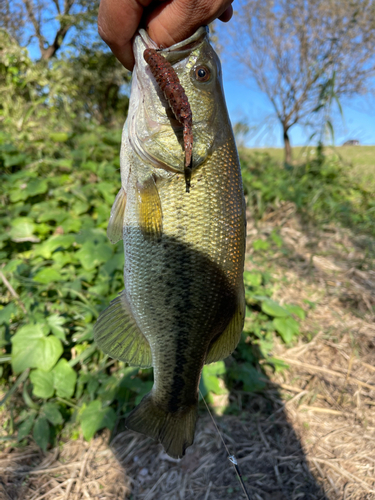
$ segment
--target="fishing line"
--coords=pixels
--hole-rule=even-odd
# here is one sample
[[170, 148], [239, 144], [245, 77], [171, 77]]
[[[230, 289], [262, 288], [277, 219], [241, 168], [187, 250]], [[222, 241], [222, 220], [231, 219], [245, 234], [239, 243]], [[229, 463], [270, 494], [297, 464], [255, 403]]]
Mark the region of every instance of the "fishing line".
[[251, 498], [247, 490], [242, 477], [238, 464], [237, 460], [235, 456], [230, 454], [229, 450], [220, 431], [205, 399], [202, 394], [201, 390], [199, 390], [201, 396], [204, 402], [208, 412], [216, 429], [217, 432], [223, 444], [228, 456], [228, 460], [230, 461], [234, 468], [241, 485], [244, 493], [247, 499], [247, 500], [251, 500]]

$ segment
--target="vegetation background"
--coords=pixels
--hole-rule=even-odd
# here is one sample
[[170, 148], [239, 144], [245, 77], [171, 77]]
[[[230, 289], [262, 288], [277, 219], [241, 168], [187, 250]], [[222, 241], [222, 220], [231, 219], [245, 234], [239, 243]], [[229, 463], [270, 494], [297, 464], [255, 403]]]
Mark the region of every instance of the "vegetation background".
[[[110, 209], [119, 188], [119, 155], [121, 129], [127, 113], [130, 75], [93, 34], [97, 5], [91, 1], [33, 2], [26, 0], [22, 3], [3, 3], [0, 15], [0, 214], [0, 362], [2, 422], [0, 433], [1, 446], [6, 450], [23, 449], [33, 442], [45, 452], [73, 440], [91, 440], [100, 429], [116, 431], [123, 416], [152, 388], [152, 370], [140, 370], [108, 358], [93, 344], [92, 329], [99, 312], [123, 289], [123, 242], [112, 246], [105, 235]], [[308, 296], [297, 297], [291, 292], [279, 297], [280, 284], [288, 285], [287, 273], [281, 276], [271, 264], [276, 258], [288, 268], [295, 257], [287, 238], [287, 220], [298, 221], [300, 234], [309, 233], [309, 274], [316, 263], [316, 241], [329, 230], [336, 247], [324, 246], [323, 259], [334, 259], [339, 246], [346, 255], [345, 273], [362, 275], [361, 301], [346, 301], [346, 306], [357, 319], [371, 324], [375, 317], [374, 279], [375, 235], [375, 147], [325, 147], [333, 133], [330, 123], [331, 102], [339, 103], [335, 66], [309, 99], [310, 115], [314, 117], [317, 146], [294, 149], [294, 161], [289, 141], [283, 154], [282, 150], [248, 150], [242, 144], [248, 129], [242, 123], [235, 125], [239, 146], [245, 193], [249, 212], [249, 234], [245, 275], [247, 315], [242, 341], [231, 359], [205, 367], [201, 383], [202, 394], [217, 412], [242, 416], [255, 394], [267, 397], [269, 381], [274, 376], [288, 378], [291, 371], [283, 350], [311, 343], [320, 330], [308, 320], [319, 302]], [[374, 404], [373, 380], [365, 378], [369, 391], [364, 397], [369, 408]], [[31, 59], [27, 47], [39, 45], [40, 60]], [[351, 348], [360, 356], [353, 328]], [[350, 278], [340, 277], [341, 267], [333, 268], [336, 281]], [[342, 298], [338, 284], [334, 293]]]

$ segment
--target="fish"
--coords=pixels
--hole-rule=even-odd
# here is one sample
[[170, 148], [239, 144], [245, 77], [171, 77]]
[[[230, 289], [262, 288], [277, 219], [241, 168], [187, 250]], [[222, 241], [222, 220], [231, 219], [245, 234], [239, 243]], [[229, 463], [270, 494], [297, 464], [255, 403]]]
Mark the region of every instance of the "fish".
[[[193, 442], [198, 410], [199, 382], [204, 365], [224, 359], [232, 353], [239, 342], [244, 323], [245, 303], [243, 276], [246, 229], [245, 205], [239, 159], [224, 96], [220, 60], [210, 43], [207, 27], [200, 27], [191, 37], [168, 48], [158, 48], [144, 29], [137, 32], [134, 42], [135, 67], [133, 71], [128, 116], [123, 129], [120, 157], [121, 187], [112, 206], [107, 232], [112, 244], [123, 238], [125, 259], [124, 272], [124, 289], [99, 316], [94, 328], [94, 338], [98, 346], [107, 354], [132, 366], [153, 367], [154, 380], [152, 389], [130, 413], [125, 420], [126, 427], [159, 441], [171, 457], [180, 459]], [[184, 140], [184, 120], [176, 119], [176, 108], [160, 84], [164, 77], [151, 69], [144, 57], [146, 49], [153, 49], [170, 64], [189, 103], [192, 119], [192, 154], [189, 160], [191, 167], [188, 191], [186, 180], [186, 132]]]

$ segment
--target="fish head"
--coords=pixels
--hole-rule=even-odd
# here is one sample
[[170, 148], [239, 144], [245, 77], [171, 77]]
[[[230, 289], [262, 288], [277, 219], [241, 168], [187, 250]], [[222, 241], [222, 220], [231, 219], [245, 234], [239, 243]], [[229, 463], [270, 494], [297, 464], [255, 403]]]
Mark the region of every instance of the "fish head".
[[[193, 124], [193, 169], [197, 168], [226, 137], [231, 128], [227, 113], [223, 91], [221, 67], [219, 59], [208, 39], [208, 27], [200, 27], [193, 36], [168, 48], [157, 51], [170, 62], [178, 77], [190, 104]], [[157, 48], [144, 29], [139, 31], [134, 42], [135, 66], [133, 74], [127, 129], [129, 142], [132, 148], [140, 158], [155, 167], [174, 172], [183, 172], [185, 156], [184, 149], [183, 126], [175, 117], [167, 99], [160, 88], [143, 56], [146, 48]]]

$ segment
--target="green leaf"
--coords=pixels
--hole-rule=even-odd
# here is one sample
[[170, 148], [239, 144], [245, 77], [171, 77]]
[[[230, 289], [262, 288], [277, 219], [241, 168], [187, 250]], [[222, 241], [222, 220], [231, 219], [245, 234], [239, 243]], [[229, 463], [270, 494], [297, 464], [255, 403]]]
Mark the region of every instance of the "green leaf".
[[39, 368], [45, 371], [50, 371], [61, 355], [63, 351], [62, 345], [60, 340], [53, 336], [46, 337], [43, 329], [43, 325], [38, 324], [26, 325], [19, 329], [16, 334], [12, 337], [11, 341], [13, 345], [12, 354], [12, 367], [15, 374], [19, 373], [23, 371], [27, 368]]
[[122, 253], [117, 253], [114, 255], [104, 264], [103, 265], [102, 269], [108, 272], [108, 274], [113, 274], [113, 273], [116, 269], [118, 270], [122, 270], [124, 266], [124, 254]]
[[282, 372], [290, 367], [289, 366], [285, 361], [274, 357], [268, 357], [267, 359], [267, 363], [271, 364], [274, 368], [276, 372]]
[[33, 179], [28, 182], [26, 189], [26, 192], [28, 196], [35, 196], [39, 194], [42, 194], [46, 192], [48, 188], [48, 185], [45, 179]]
[[11, 223], [10, 236], [12, 240], [20, 240], [32, 237], [35, 229], [35, 225], [32, 219], [25, 217], [18, 217], [20, 218], [13, 219]]
[[50, 315], [47, 319], [47, 322], [50, 327], [53, 334], [58, 338], [63, 341], [66, 341], [66, 338], [64, 328], [62, 328], [62, 325], [66, 322], [65, 318], [57, 314], [52, 314], [54, 315]]
[[69, 135], [65, 132], [53, 132], [49, 134], [50, 139], [54, 142], [62, 143], [67, 141], [69, 139]]
[[64, 398], [71, 398], [74, 392], [75, 387], [77, 378], [77, 375], [75, 371], [68, 363], [66, 359], [61, 359], [53, 369], [54, 385], [56, 392], [57, 396]]
[[89, 209], [89, 204], [81, 200], [78, 200], [73, 204], [72, 209], [76, 215], [79, 215], [88, 211]]
[[15, 155], [5, 155], [5, 158], [4, 165], [7, 167], [22, 165], [23, 165], [26, 159], [26, 155], [22, 154], [19, 154]]
[[221, 361], [209, 365], [205, 365], [203, 369], [199, 387], [202, 395], [204, 397], [210, 392], [217, 394], [225, 394], [228, 392], [227, 389], [223, 387], [223, 381], [218, 376], [226, 373], [225, 362]]
[[261, 307], [262, 311], [270, 316], [277, 317], [285, 317], [290, 316], [290, 313], [284, 308], [279, 305], [279, 304], [272, 300], [268, 299], [269, 300], [265, 300], [261, 303]]
[[[28, 378], [29, 374], [29, 369], [27, 369], [19, 376], [12, 386], [0, 401], [0, 407], [4, 405], [7, 401], [14, 393], [21, 384]], [[24, 386], [24, 390], [26, 388], [25, 384]]]
[[304, 320], [306, 316], [305, 311], [299, 306], [291, 304], [285, 304], [285, 308], [291, 313], [295, 315], [302, 320]]
[[48, 402], [43, 405], [41, 409], [42, 412], [52, 425], [58, 425], [63, 423], [63, 418], [59, 410], [58, 406], [54, 403]]
[[277, 246], [278, 248], [282, 247], [283, 243], [283, 240], [280, 235], [273, 231], [271, 234], [271, 237], [274, 242]]
[[105, 243], [101, 243], [97, 245], [89, 241], [84, 243], [81, 249], [76, 253], [76, 257], [78, 258], [82, 265], [85, 270], [90, 270], [96, 267], [110, 259], [113, 253], [113, 249], [109, 244]]
[[287, 343], [291, 342], [295, 334], [299, 334], [299, 326], [298, 322], [291, 317], [287, 317], [285, 318], [275, 318], [273, 321], [276, 330], [280, 335], [284, 342]]
[[60, 248], [67, 249], [72, 246], [75, 241], [75, 235], [68, 234], [66, 235], [59, 235], [53, 236], [48, 239], [38, 246], [35, 251], [35, 255], [39, 255], [47, 259], [49, 259], [54, 251]]
[[81, 229], [82, 223], [80, 219], [76, 217], [73, 216], [66, 219], [61, 222], [61, 226], [65, 232], [77, 232]]
[[268, 250], [270, 245], [267, 241], [260, 239], [258, 239], [253, 242], [253, 247], [255, 251], [259, 251]]
[[245, 391], [252, 392], [260, 391], [264, 389], [266, 385], [265, 377], [260, 373], [250, 364], [245, 364], [238, 365], [231, 370], [231, 376], [234, 380], [238, 380], [243, 382], [243, 388]]
[[45, 452], [46, 452], [49, 440], [50, 434], [50, 430], [48, 422], [46, 417], [40, 416], [36, 419], [33, 431], [33, 437], [37, 445]]
[[52, 372], [46, 372], [42, 370], [38, 369], [34, 370], [30, 373], [30, 379], [33, 385], [33, 394], [38, 397], [45, 399], [52, 397], [54, 393], [54, 389], [53, 384], [54, 378]]
[[44, 222], [51, 221], [51, 220], [56, 222], [59, 223], [67, 218], [68, 214], [62, 209], [51, 209], [49, 210], [41, 213], [38, 217], [38, 222]]
[[60, 273], [55, 269], [50, 267], [46, 268], [44, 268], [39, 271], [33, 278], [33, 280], [41, 283], [48, 284], [52, 282], [55, 282], [64, 281], [64, 279]]
[[73, 160], [70, 158], [62, 158], [56, 160], [56, 165], [60, 166], [58, 167], [62, 167], [66, 170], [71, 170], [72, 168]]
[[224, 375], [226, 372], [226, 367], [224, 361], [217, 361], [219, 362], [212, 363], [204, 366], [204, 367], [203, 371], [208, 375], [213, 376]]
[[[25, 402], [28, 407], [34, 410], [39, 410], [39, 406], [34, 402], [28, 393], [28, 390], [27, 385], [29, 385], [25, 383], [23, 386], [22, 395]], [[28, 372], [23, 372], [26, 373]]]
[[95, 400], [88, 405], [80, 414], [80, 419], [83, 435], [86, 440], [90, 440], [99, 429], [106, 428], [113, 429], [115, 423], [116, 417], [115, 411], [110, 407], [102, 408], [101, 402], [99, 400]]
[[256, 287], [260, 286], [262, 283], [262, 275], [259, 273], [254, 273], [247, 271], [245, 271], [243, 275], [245, 285], [249, 286]]
[[16, 314], [17, 310], [17, 305], [13, 302], [11, 302], [0, 310], [0, 324], [7, 323], [9, 323], [11, 317]]
[[138, 405], [146, 394], [148, 394], [151, 390], [153, 386], [153, 382], [151, 381], [145, 381], [144, 383], [143, 381], [143, 386], [139, 393], [137, 395], [135, 399], [135, 404]]
[[37, 412], [35, 410], [31, 410], [29, 415], [25, 421], [19, 426], [17, 436], [17, 441], [20, 441], [29, 435], [33, 426]]

